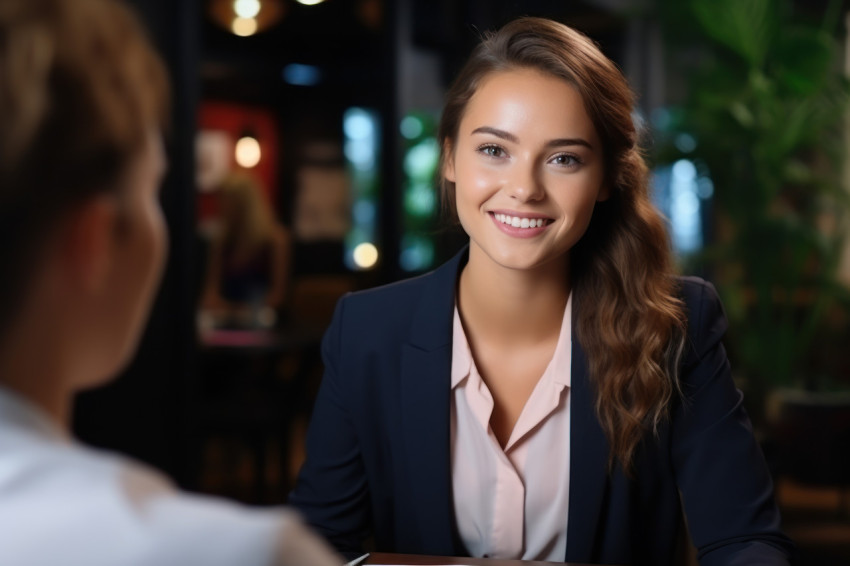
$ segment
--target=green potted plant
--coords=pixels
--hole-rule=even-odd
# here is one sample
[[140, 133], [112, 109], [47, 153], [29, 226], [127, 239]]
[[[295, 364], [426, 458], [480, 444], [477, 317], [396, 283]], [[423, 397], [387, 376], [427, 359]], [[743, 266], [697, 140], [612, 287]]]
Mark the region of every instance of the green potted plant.
[[[725, 304], [730, 323], [728, 344], [735, 369], [749, 398], [748, 409], [762, 431], [781, 421], [787, 403], [814, 404], [821, 391], [850, 388], [847, 359], [850, 348], [850, 292], [838, 275], [850, 217], [850, 194], [842, 176], [847, 153], [848, 84], [841, 66], [841, 45], [836, 36], [841, 2], [832, 2], [818, 22], [811, 23], [812, 14], [794, 13], [792, 3], [779, 0], [692, 0], [685, 2], [662, 1], [662, 15], [666, 22], [670, 63], [687, 78], [685, 97], [670, 135], [687, 131], [697, 143], [687, 157], [704, 166], [713, 181], [713, 241], [700, 255], [690, 259], [707, 267]], [[661, 143], [657, 158], [671, 161], [677, 158], [676, 149]], [[840, 394], [824, 397], [831, 406], [842, 403]], [[769, 398], [779, 399], [778, 410], [765, 410]], [[844, 405], [850, 412], [850, 397], [845, 395]]]

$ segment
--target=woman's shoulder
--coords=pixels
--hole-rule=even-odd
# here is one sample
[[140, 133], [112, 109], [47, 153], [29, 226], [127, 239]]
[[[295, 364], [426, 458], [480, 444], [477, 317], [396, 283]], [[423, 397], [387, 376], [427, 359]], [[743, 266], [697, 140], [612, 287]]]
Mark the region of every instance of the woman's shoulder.
[[348, 305], [362, 305], [366, 306], [396, 304], [394, 303], [409, 304], [411, 298], [418, 296], [433, 282], [433, 272], [432, 272], [365, 289], [346, 294], [344, 299]]
[[338, 325], [349, 335], [352, 329], [364, 328], [368, 327], [370, 336], [377, 337], [399, 334], [409, 327], [418, 316], [422, 309], [422, 302], [430, 300], [425, 297], [435, 292], [435, 280], [432, 272], [422, 275], [367, 289], [348, 293], [338, 301], [332, 323]]
[[366, 343], [387, 343], [403, 340], [408, 340], [426, 346], [441, 342], [451, 335], [451, 325], [455, 299], [455, 290], [458, 272], [465, 258], [462, 253], [431, 272], [372, 288], [347, 294], [338, 301], [328, 335], [346, 336], [349, 343], [362, 346]]
[[717, 291], [712, 283], [702, 278], [694, 276], [679, 276], [678, 280], [679, 295], [684, 304], [687, 321], [687, 342], [695, 349], [697, 356], [721, 340], [728, 327], [726, 315], [720, 298]]
[[677, 277], [682, 298], [687, 302], [698, 302], [707, 296], [710, 300], [717, 297], [716, 289], [712, 283], [698, 276], [686, 275], [682, 275]]
[[715, 287], [711, 282], [696, 276], [683, 276], [677, 277], [679, 293], [680, 297], [685, 304], [688, 314], [689, 319], [705, 310], [714, 311], [720, 311], [716, 314], [723, 314], [723, 309], [721, 300]]
[[452, 259], [432, 271], [383, 285], [347, 294], [339, 301], [346, 312], [364, 312], [375, 318], [387, 318], [399, 313], [407, 313], [421, 308], [421, 304], [426, 304], [429, 309], [441, 310], [453, 307], [455, 287], [459, 270], [465, 261], [465, 250], [463, 250]]

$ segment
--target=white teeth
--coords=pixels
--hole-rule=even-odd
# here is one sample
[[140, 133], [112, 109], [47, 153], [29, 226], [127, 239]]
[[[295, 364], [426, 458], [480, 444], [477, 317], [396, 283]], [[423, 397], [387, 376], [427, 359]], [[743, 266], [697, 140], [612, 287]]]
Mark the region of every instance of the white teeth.
[[507, 225], [518, 228], [534, 228], [543, 226], [544, 222], [543, 218], [534, 219], [514, 217], [504, 214], [494, 214], [495, 218], [500, 222]]

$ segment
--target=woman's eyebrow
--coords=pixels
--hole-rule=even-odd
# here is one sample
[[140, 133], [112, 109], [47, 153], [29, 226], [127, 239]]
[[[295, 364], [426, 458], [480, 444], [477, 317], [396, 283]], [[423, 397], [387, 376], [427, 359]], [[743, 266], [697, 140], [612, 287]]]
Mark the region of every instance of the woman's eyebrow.
[[[473, 130], [472, 134], [489, 134], [514, 143], [519, 143], [519, 138], [512, 133], [499, 129], [487, 126], [482, 126]], [[593, 149], [593, 146], [586, 140], [582, 138], [559, 138], [548, 141], [545, 145], [547, 148], [578, 145]]]
[[589, 149], [593, 149], [593, 147], [589, 142], [582, 138], [560, 138], [548, 141], [545, 145], [550, 148], [555, 147], [567, 146], [571, 146], [578, 145], [587, 147]]
[[476, 134], [481, 133], [490, 134], [513, 143], [519, 143], [519, 138], [513, 134], [506, 131], [491, 127], [487, 126], [483, 126], [473, 130], [472, 134]]

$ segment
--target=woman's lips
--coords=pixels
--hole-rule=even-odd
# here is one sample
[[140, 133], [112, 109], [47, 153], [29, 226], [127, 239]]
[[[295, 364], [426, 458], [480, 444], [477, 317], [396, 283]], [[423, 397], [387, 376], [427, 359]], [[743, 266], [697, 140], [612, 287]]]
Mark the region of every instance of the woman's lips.
[[498, 212], [490, 212], [489, 214], [499, 228], [504, 232], [512, 236], [521, 237], [532, 237], [544, 231], [548, 225], [552, 222], [552, 219], [544, 216], [526, 215], [520, 215]]

